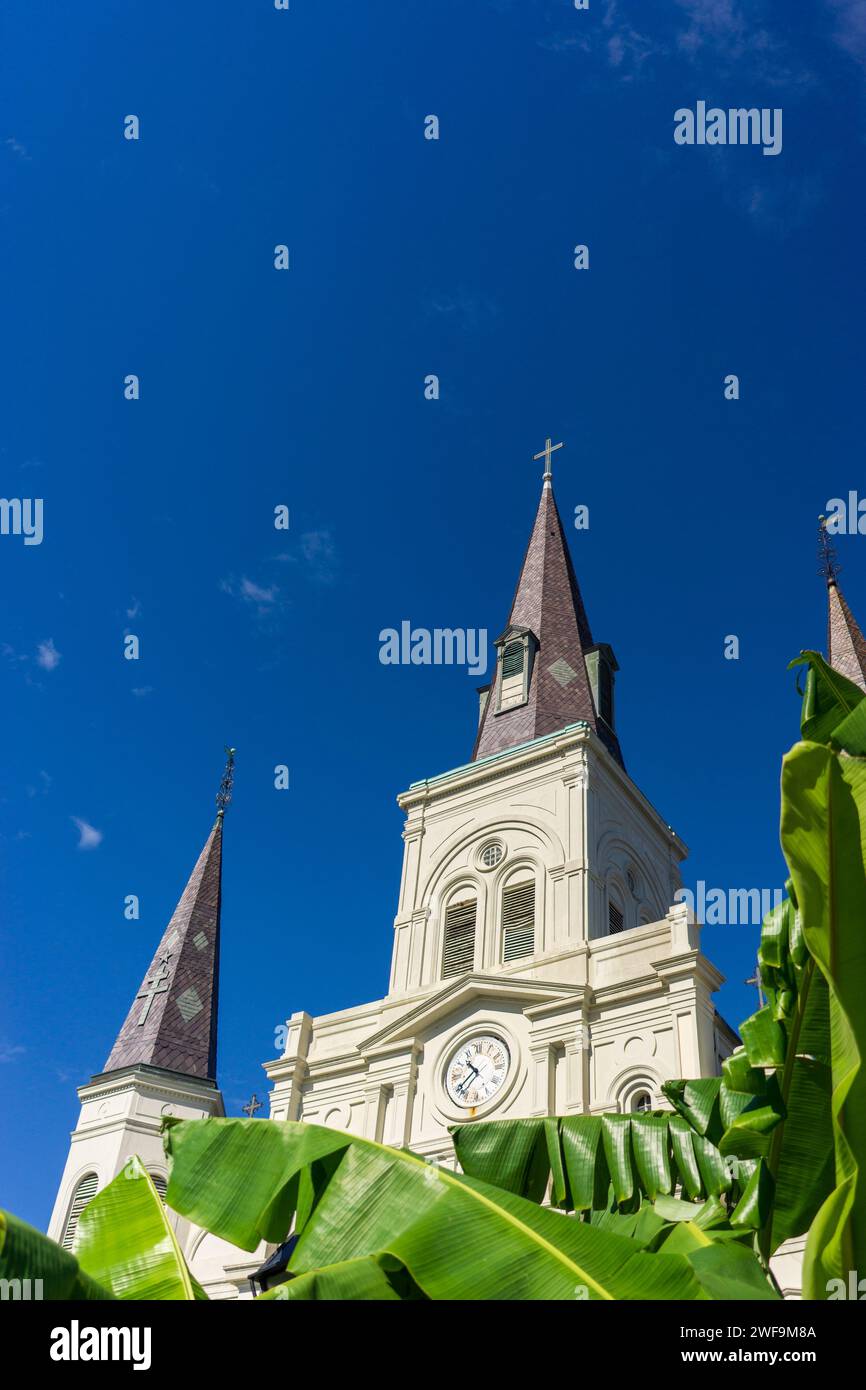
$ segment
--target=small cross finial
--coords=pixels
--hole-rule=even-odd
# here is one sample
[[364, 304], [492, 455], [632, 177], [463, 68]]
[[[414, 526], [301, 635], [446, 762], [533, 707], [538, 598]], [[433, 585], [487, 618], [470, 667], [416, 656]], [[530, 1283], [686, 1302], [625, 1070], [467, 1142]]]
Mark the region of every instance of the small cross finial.
[[818, 550], [819, 566], [819, 572], [825, 579], [828, 585], [835, 584], [840, 568], [837, 562], [836, 553], [827, 532], [827, 518], [823, 514], [819, 518]]
[[763, 983], [761, 975], [760, 963], [758, 960], [754, 975], [743, 982], [749, 985], [756, 987], [758, 994], [759, 1008], [763, 1008], [765, 1003], [763, 991]]
[[234, 771], [234, 765], [236, 749], [225, 746], [225, 752], [228, 758], [216, 798], [216, 802], [218, 809], [218, 816], [222, 818], [226, 806], [231, 802]]
[[545, 470], [543, 476], [543, 481], [546, 486], [552, 481], [552, 468], [551, 457], [553, 452], [563, 447], [563, 443], [552, 444], [551, 438], [547, 438], [545, 445], [542, 451], [533, 456], [535, 462], [544, 458], [544, 464]]
[[249, 1116], [251, 1119], [255, 1117], [256, 1112], [262, 1108], [262, 1104], [258, 1099], [256, 1093], [254, 1092], [249, 1102], [242, 1109], [243, 1113]]

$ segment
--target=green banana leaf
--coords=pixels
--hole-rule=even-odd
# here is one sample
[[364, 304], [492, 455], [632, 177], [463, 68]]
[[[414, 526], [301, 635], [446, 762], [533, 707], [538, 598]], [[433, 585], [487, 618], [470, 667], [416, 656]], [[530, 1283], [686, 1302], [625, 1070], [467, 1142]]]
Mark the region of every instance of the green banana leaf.
[[207, 1296], [189, 1272], [172, 1229], [171, 1219], [149, 1175], [140, 1161], [133, 1157], [109, 1184], [90, 1201], [81, 1214], [76, 1235], [75, 1252], [82, 1269], [119, 1299], [166, 1300], [206, 1300]]
[[[706, 1298], [708, 1294], [689, 1257], [645, 1252], [637, 1240], [609, 1232], [485, 1183], [428, 1163], [408, 1151], [391, 1149], [366, 1139], [307, 1124], [227, 1119], [167, 1123], [164, 1138], [171, 1165], [168, 1201], [191, 1220], [243, 1248], [253, 1249], [260, 1239], [282, 1242], [294, 1217], [300, 1233], [288, 1270], [299, 1277], [372, 1256], [398, 1260], [426, 1298], [445, 1300], [538, 1299], [581, 1300]], [[742, 1297], [754, 1297], [752, 1282], [742, 1279]]]
[[779, 1299], [779, 1295], [769, 1285], [758, 1262], [750, 1250], [741, 1244], [712, 1242], [703, 1248], [692, 1251], [689, 1260], [697, 1276], [710, 1297], [719, 1300], [741, 1300], [747, 1298], [757, 1300]]
[[832, 1148], [836, 1183], [818, 1213], [809, 1232], [804, 1261], [804, 1297], [826, 1299], [829, 1280], [866, 1268], [866, 1069], [862, 1066], [866, 1044], [866, 898], [866, 766], [860, 757], [841, 754], [821, 744], [805, 742], [797, 745], [784, 760], [782, 838], [801, 908], [806, 945], [829, 989], [832, 1090]]
[[[612, 1202], [622, 1211], [638, 1212], [642, 1201], [673, 1193], [678, 1181], [687, 1196], [694, 1199], [730, 1192], [740, 1195], [729, 1174], [723, 1157], [709, 1140], [697, 1133], [678, 1115], [660, 1112], [651, 1114], [549, 1117], [469, 1123], [452, 1127], [450, 1131], [459, 1163], [466, 1174], [533, 1201], [542, 1201], [552, 1176], [551, 1202], [564, 1210], [595, 1214], [609, 1211]], [[674, 1083], [687, 1088], [690, 1106], [697, 1102], [690, 1083]], [[717, 1100], [720, 1078], [713, 1082], [713, 1104]]]
[[805, 741], [828, 744], [843, 720], [855, 710], [864, 699], [864, 693], [859, 687], [828, 665], [821, 653], [808, 649], [789, 663], [789, 670], [803, 665], [807, 667], [807, 679], [801, 715], [801, 735]]
[[728, 1163], [735, 1158], [737, 1181], [729, 1185], [732, 1225], [755, 1229], [765, 1260], [789, 1237], [804, 1234], [833, 1185], [830, 1103], [830, 1022], [828, 989], [808, 952], [792, 895], [765, 918], [759, 953], [761, 976], [769, 1003], [741, 1026], [744, 1045], [724, 1062], [722, 1076], [709, 1082], [670, 1082], [662, 1091], [689, 1125], [716, 1138], [716, 1151], [703, 1150], [702, 1176], [707, 1190], [714, 1190], [708, 1163], [717, 1174], [717, 1153]]
[[396, 1291], [379, 1262], [372, 1256], [338, 1263], [298, 1276], [260, 1295], [257, 1301], [400, 1301], [401, 1295]]
[[48, 1301], [111, 1301], [115, 1296], [109, 1288], [101, 1285], [81, 1268], [78, 1259], [39, 1231], [5, 1211], [0, 1211], [0, 1280], [9, 1281], [4, 1298], [41, 1299]]
[[781, 843], [791, 871], [788, 900], [766, 916], [758, 960], [768, 1003], [741, 1026], [744, 1047], [725, 1063], [715, 1102], [711, 1083], [670, 1083], [663, 1091], [691, 1126], [714, 1139], [721, 1154], [739, 1159], [740, 1198], [731, 1213], [731, 1224], [754, 1228], [764, 1261], [788, 1238], [810, 1231], [804, 1274], [804, 1296], [825, 1298], [827, 1282], [866, 1260], [863, 1180], [859, 1176], [866, 1154], [866, 1096], [860, 1059], [865, 1045], [863, 1003], [866, 993], [864, 838], [866, 799], [861, 759], [866, 753], [866, 704], [862, 690], [832, 669], [818, 653], [804, 652], [791, 666], [808, 666], [801, 721], [804, 739], [783, 761]]

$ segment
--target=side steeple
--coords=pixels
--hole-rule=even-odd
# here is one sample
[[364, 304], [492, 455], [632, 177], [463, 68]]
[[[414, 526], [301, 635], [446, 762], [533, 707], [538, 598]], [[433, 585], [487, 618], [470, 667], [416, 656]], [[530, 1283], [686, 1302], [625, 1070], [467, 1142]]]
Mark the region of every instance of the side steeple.
[[611, 647], [594, 642], [553, 492], [549, 458], [554, 448], [549, 440], [538, 458], [545, 457], [545, 468], [541, 498], [505, 630], [496, 642], [496, 665], [491, 684], [480, 692], [482, 705], [473, 761], [559, 730], [579, 720], [589, 724], [620, 764], [623, 760], [614, 727], [613, 684], [617, 664]]
[[827, 657], [830, 665], [866, 692], [866, 640], [838, 585], [839, 568], [834, 550], [826, 530], [826, 519], [822, 516], [819, 520], [819, 554], [821, 562], [821, 572], [827, 583], [828, 607]]
[[[224, 810], [231, 798], [235, 750], [227, 749], [227, 764], [217, 797], [218, 816], [131, 1006], [102, 1072], [77, 1089], [81, 1107], [51, 1219], [49, 1236], [73, 1249], [81, 1208], [133, 1159], [143, 1164], [162, 1193], [166, 1190], [168, 1171], [162, 1140], [162, 1123], [166, 1116], [188, 1119], [224, 1115], [224, 1102], [216, 1082], [222, 850]], [[174, 1216], [171, 1224], [186, 1238], [190, 1227]]]
[[205, 1080], [216, 1080], [222, 848], [224, 810], [231, 797], [235, 750], [227, 750], [228, 761], [217, 798], [219, 810], [213, 827], [165, 931], [103, 1069], [103, 1074], [142, 1064]]

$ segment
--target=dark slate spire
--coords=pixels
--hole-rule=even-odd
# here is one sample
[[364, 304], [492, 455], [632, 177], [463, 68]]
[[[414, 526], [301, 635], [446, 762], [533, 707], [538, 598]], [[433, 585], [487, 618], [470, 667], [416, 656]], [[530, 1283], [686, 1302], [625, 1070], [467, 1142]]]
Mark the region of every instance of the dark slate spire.
[[819, 549], [820, 571], [827, 583], [828, 599], [828, 622], [827, 655], [830, 665], [866, 692], [866, 641], [838, 585], [838, 565], [835, 550], [826, 529], [826, 518], [822, 515], [819, 519]]
[[217, 799], [220, 808], [215, 823], [164, 934], [105, 1065], [104, 1073], [143, 1064], [215, 1082], [216, 1072], [223, 815], [231, 793], [234, 750], [228, 750], [229, 759]]
[[828, 662], [834, 668], [866, 692], [866, 641], [835, 579], [828, 580]]
[[[474, 761], [561, 729], [569, 723], [586, 720], [621, 764], [623, 759], [613, 727], [612, 684], [616, 663], [609, 646], [594, 643], [552, 488], [550, 472], [546, 471], [539, 505], [505, 632], [497, 641], [497, 661], [493, 679], [486, 696], [473, 755]], [[524, 701], [503, 709], [500, 700], [503, 671], [503, 650], [513, 640], [527, 643], [528, 681]], [[600, 718], [595, 704], [606, 683], [607, 719]]]

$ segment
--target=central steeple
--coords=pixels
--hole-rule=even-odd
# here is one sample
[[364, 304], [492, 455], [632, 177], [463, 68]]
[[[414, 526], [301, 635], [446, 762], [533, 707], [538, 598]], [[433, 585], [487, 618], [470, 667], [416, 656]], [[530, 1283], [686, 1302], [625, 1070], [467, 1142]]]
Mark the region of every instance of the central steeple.
[[560, 730], [570, 723], [586, 721], [620, 764], [623, 760], [614, 728], [613, 685], [617, 664], [610, 646], [594, 642], [553, 492], [549, 458], [554, 449], [549, 440], [539, 457], [546, 461], [540, 501], [505, 630], [496, 642], [496, 667], [491, 684], [481, 690], [482, 708], [473, 761]]

